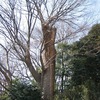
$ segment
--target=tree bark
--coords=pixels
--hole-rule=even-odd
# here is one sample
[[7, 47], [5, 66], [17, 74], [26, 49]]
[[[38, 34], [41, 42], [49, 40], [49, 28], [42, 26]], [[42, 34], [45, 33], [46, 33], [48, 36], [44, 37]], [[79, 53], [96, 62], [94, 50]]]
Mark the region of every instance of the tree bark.
[[44, 100], [53, 100], [54, 98], [54, 87], [55, 73], [55, 62], [56, 52], [54, 44], [55, 42], [56, 28], [51, 27], [47, 25], [48, 26], [43, 26], [42, 30], [43, 32], [43, 41], [44, 39], [43, 44], [44, 47], [42, 55], [43, 62], [43, 66], [42, 81], [42, 86], [43, 96]]

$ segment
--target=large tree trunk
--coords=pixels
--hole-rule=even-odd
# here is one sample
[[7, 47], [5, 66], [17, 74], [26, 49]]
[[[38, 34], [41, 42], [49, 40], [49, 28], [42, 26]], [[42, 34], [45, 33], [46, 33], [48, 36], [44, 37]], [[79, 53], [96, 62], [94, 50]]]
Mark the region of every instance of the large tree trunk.
[[44, 100], [53, 100], [54, 96], [54, 87], [55, 73], [55, 62], [56, 52], [54, 44], [55, 40], [56, 30], [57, 29], [49, 26], [43, 26], [43, 30], [42, 28], [43, 34], [43, 42], [44, 40], [43, 45], [44, 47], [42, 55], [43, 63], [43, 69], [42, 80], [42, 84], [43, 96]]

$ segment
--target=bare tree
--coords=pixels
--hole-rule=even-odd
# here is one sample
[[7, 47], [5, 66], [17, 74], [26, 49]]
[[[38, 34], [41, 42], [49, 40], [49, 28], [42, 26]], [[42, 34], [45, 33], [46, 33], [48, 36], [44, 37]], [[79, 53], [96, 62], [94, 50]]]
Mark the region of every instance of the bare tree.
[[[56, 39], [57, 36], [59, 36], [59, 28], [60, 28], [62, 24], [67, 26], [65, 28], [71, 27], [75, 33], [81, 31], [83, 31], [84, 27], [79, 27], [81, 26], [77, 24], [77, 19], [78, 21], [81, 16], [82, 18], [82, 13], [84, 8], [84, 4], [85, 0], [23, 0], [25, 1], [17, 0], [6, 0], [6, 4], [5, 2], [4, 5], [0, 5], [0, 21], [1, 25], [0, 30], [0, 34], [5, 37], [6, 43], [6, 44], [10, 46], [9, 57], [13, 59], [13, 60], [17, 60], [23, 62], [23, 66], [27, 66], [32, 75], [36, 81], [40, 86], [42, 90], [44, 100], [53, 100], [54, 98], [54, 91], [55, 63], [56, 53], [55, 46], [55, 42], [58, 42], [63, 40], [67, 38], [71, 32], [71, 31], [65, 32], [63, 38], [59, 40]], [[37, 27], [38, 26], [40, 30], [36, 32]], [[39, 72], [38, 69], [42, 71]]]
[[[8, 56], [8, 49], [6, 48], [1, 44], [0, 45], [3, 49], [3, 51], [1, 48], [2, 55], [0, 52], [0, 73], [2, 77], [0, 77], [2, 81], [1, 80], [2, 84], [4, 83], [5, 84], [11, 85], [12, 75], [9, 65]], [[5, 80], [5, 81], [4, 82], [4, 80]]]

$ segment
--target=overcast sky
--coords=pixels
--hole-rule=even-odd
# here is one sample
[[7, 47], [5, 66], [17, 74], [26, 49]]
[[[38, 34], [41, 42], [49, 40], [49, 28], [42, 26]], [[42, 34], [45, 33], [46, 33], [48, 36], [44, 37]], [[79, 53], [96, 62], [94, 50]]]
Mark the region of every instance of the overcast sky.
[[[100, 22], [100, 0], [90, 0], [91, 4], [90, 8], [91, 14], [92, 15], [93, 14], [94, 18], [97, 19], [97, 22]], [[94, 13], [92, 13], [92, 12], [93, 12]]]
[[[89, 8], [90, 13], [91, 12], [90, 16], [93, 17], [94, 15], [94, 19], [97, 19], [97, 22], [100, 22], [99, 19], [100, 21], [100, 0], [88, 0], [90, 5]], [[4, 2], [7, 0], [0, 0], [0, 4], [1, 6], [3, 1]], [[23, 1], [24, 0], [22, 0], [22, 1]]]
[[[91, 19], [87, 19], [88, 17], [85, 19], [88, 20], [89, 20], [92, 24], [91, 23], [91, 27], [93, 24], [94, 23], [100, 23], [100, 0], [88, 0], [90, 5], [91, 6], [87, 6], [87, 9], [89, 13], [88, 15], [90, 18]], [[7, 0], [0, 0], [0, 5], [4, 5], [3, 4], [1, 4]], [[93, 20], [94, 22], [92, 23], [92, 22]], [[24, 1], [26, 0], [21, 0]], [[87, 5], [88, 5], [88, 4], [87, 3]]]

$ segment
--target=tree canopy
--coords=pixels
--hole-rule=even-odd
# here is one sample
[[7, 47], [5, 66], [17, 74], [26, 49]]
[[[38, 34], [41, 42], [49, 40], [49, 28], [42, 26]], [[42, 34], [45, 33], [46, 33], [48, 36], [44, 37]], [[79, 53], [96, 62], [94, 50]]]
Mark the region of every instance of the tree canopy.
[[[74, 52], [74, 56], [71, 63], [72, 63], [72, 70], [73, 74], [72, 77], [72, 81], [74, 86], [84, 85], [88, 90], [89, 100], [96, 100], [94, 99], [98, 100], [100, 91], [99, 92], [100, 84], [100, 24], [95, 24], [97, 25], [94, 25], [87, 35], [87, 36], [84, 37], [77, 42], [73, 45], [73, 50], [75, 50]], [[94, 87], [94, 91], [93, 89]]]

